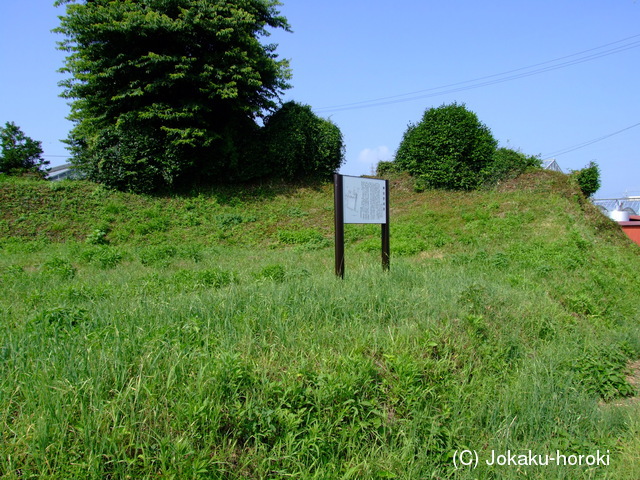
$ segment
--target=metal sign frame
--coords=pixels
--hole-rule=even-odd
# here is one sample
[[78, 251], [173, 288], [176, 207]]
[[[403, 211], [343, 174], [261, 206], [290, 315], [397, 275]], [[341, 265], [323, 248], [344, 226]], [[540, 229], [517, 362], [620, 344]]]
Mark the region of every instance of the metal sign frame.
[[382, 267], [386, 272], [390, 269], [389, 200], [389, 184], [388, 180], [366, 177], [356, 177], [334, 174], [335, 250], [335, 274], [341, 278], [344, 278], [345, 263], [344, 258], [344, 223], [374, 224], [379, 223], [381, 227], [381, 253]]

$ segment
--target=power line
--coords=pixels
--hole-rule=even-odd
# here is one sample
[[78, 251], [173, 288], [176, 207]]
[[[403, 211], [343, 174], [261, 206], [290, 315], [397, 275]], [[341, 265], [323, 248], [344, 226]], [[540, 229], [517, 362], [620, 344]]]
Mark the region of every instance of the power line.
[[560, 156], [588, 146], [606, 139], [636, 127], [640, 126], [640, 122], [624, 128], [615, 132], [590, 140], [564, 149], [558, 150], [542, 156], [542, 158], [548, 158]]
[[515, 69], [500, 73], [445, 85], [392, 96], [314, 109], [317, 113], [342, 111], [380, 106], [405, 102], [473, 89], [505, 82], [564, 68], [618, 53], [640, 46], [640, 40], [632, 40], [639, 38], [640, 33], [620, 40], [551, 60]]

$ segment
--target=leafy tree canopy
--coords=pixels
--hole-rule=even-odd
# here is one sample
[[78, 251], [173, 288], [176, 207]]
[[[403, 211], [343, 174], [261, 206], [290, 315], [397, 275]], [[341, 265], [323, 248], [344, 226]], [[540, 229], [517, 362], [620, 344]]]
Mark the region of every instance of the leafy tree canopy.
[[41, 142], [32, 139], [26, 136], [16, 124], [12, 122], [7, 122], [4, 127], [0, 127], [0, 173], [11, 174], [20, 174], [30, 172], [35, 172], [44, 175], [44, 168], [50, 163], [42, 158], [43, 151], [41, 147]]
[[79, 0], [58, 0], [55, 4], [67, 8], [56, 31], [66, 36], [58, 47], [69, 53], [62, 71], [70, 76], [60, 84], [65, 88], [63, 96], [72, 100], [70, 117], [75, 124], [68, 140], [75, 157], [74, 162], [93, 179], [122, 188], [137, 190], [153, 190], [208, 175], [217, 177], [230, 175], [242, 160], [242, 143], [256, 128], [254, 120], [275, 108], [278, 97], [287, 88], [290, 75], [287, 60], [278, 60], [275, 45], [262, 43], [271, 28], [289, 29], [286, 19], [278, 14], [276, 0], [95, 0], [83, 2]]
[[396, 155], [395, 161], [400, 169], [408, 172], [417, 178], [422, 186], [429, 188], [462, 189], [473, 189], [480, 185], [483, 179], [482, 173], [491, 163], [497, 144], [488, 127], [480, 122], [475, 113], [468, 110], [464, 104], [452, 104], [428, 109], [419, 123], [408, 127]]

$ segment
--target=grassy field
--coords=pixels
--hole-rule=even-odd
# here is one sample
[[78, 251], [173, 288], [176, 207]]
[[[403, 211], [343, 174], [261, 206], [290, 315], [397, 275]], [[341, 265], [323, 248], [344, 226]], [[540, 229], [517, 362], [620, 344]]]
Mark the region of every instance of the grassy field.
[[[640, 355], [640, 248], [578, 194], [563, 175], [538, 171], [489, 191], [462, 193], [435, 191], [415, 193], [406, 177], [391, 177], [391, 271], [381, 272], [378, 226], [347, 225], [345, 280], [333, 276], [332, 185], [297, 186], [274, 184], [197, 191], [175, 196], [139, 196], [113, 192], [87, 182], [50, 183], [0, 177], [0, 478], [182, 479], [640, 479], [640, 416], [633, 367]], [[548, 465], [487, 465], [493, 455], [564, 455], [570, 465], [551, 460]]]

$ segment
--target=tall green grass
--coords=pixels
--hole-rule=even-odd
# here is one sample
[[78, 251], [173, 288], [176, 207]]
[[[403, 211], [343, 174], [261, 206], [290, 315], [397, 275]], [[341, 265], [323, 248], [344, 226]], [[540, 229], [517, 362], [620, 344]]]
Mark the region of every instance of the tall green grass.
[[[391, 272], [383, 273], [374, 247], [380, 231], [356, 225], [348, 229], [346, 279], [336, 279], [326, 222], [331, 189], [261, 191], [224, 199], [222, 192], [169, 199], [133, 197], [102, 191], [107, 204], [123, 204], [102, 235], [93, 235], [95, 219], [65, 219], [75, 226], [56, 242], [38, 221], [3, 212], [3, 221], [11, 233], [0, 240], [0, 427], [0, 475], [4, 478], [209, 478], [230, 479], [603, 478], [640, 478], [637, 456], [638, 409], [630, 399], [636, 392], [626, 376], [627, 361], [640, 357], [637, 297], [638, 250], [572, 197], [540, 189], [462, 194], [438, 192], [415, 194], [397, 179]], [[455, 469], [454, 456], [462, 450], [476, 450], [482, 459], [505, 451], [586, 455], [610, 450], [610, 466], [488, 467]], [[125, 217], [151, 219], [166, 216], [166, 228], [127, 234]], [[179, 226], [175, 218], [195, 210], [207, 216], [206, 225]], [[68, 203], [81, 202], [77, 190], [96, 188], [82, 183], [67, 187]], [[2, 194], [16, 202], [23, 192], [20, 184]], [[45, 208], [28, 215], [53, 215]], [[24, 188], [42, 192], [39, 185], [27, 184]]]

